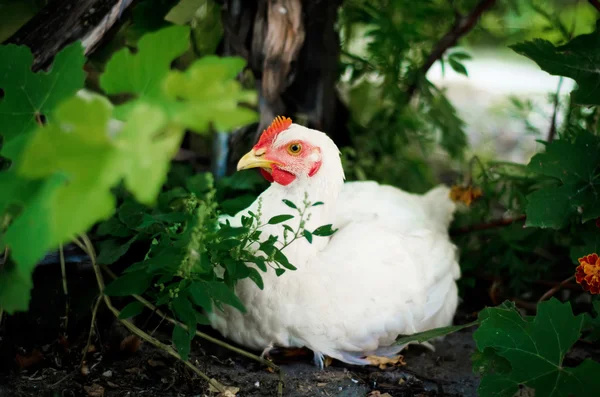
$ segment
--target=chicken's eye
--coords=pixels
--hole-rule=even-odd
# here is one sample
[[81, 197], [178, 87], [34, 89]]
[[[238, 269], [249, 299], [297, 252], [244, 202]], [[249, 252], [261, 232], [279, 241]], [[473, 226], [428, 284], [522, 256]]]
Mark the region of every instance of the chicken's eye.
[[302, 145], [299, 143], [291, 143], [288, 147], [288, 152], [293, 155], [296, 155], [300, 153], [302, 149]]

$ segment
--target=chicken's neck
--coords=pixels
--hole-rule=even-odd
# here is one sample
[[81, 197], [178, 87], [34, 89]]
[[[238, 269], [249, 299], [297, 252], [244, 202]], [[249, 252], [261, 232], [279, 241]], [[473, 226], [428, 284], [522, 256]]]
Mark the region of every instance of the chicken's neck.
[[[274, 183], [260, 196], [262, 201], [261, 218], [261, 223], [265, 224], [274, 216], [284, 214], [293, 214], [295, 218], [285, 223], [294, 230], [298, 230], [300, 219], [298, 212], [285, 204], [283, 200], [288, 200], [300, 209], [305, 209], [306, 202], [310, 203], [305, 212], [303, 218], [305, 220], [304, 229], [310, 232], [321, 226], [335, 223], [335, 210], [338, 197], [344, 182], [344, 173], [338, 154], [329, 162], [324, 158], [319, 172], [311, 177], [306, 176], [300, 177], [291, 184], [284, 186]], [[328, 239], [315, 237], [312, 244], [307, 245], [306, 240], [301, 239], [289, 245], [286, 249], [286, 254], [291, 255], [301, 250], [304, 257], [308, 256], [312, 252], [320, 251]], [[279, 241], [284, 241], [284, 227], [280, 224], [275, 225], [268, 225], [263, 231], [263, 236], [276, 235]], [[315, 206], [314, 203], [324, 203]]]

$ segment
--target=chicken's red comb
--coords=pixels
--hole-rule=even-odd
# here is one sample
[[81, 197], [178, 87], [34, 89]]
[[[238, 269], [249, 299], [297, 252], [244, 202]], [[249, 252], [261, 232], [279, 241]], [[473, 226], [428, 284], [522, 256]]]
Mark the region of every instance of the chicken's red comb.
[[256, 146], [265, 146], [272, 143], [278, 134], [282, 132], [291, 126], [292, 122], [291, 118], [287, 117], [277, 116], [273, 121], [269, 127], [263, 131]]

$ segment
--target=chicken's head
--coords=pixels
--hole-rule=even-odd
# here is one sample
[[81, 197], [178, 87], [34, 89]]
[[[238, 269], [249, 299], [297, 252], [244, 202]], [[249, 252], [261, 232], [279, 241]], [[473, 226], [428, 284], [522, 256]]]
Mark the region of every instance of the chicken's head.
[[237, 171], [252, 168], [259, 168], [263, 176], [268, 180], [286, 186], [298, 179], [311, 178], [319, 172], [322, 164], [323, 152], [320, 143], [322, 135], [326, 137], [323, 133], [294, 124], [290, 118], [277, 117], [268, 128], [264, 130], [257, 144], [245, 155], [238, 161]]

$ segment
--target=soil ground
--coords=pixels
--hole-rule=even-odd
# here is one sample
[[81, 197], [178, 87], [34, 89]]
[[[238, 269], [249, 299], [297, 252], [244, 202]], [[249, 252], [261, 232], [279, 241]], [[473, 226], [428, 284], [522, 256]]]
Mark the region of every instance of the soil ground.
[[[85, 376], [81, 374], [76, 357], [81, 349], [71, 349], [71, 354], [61, 354], [57, 345], [47, 347], [40, 362], [25, 370], [0, 374], [0, 397], [56, 397], [84, 396], [95, 397], [176, 397], [185, 396], [201, 397], [218, 394], [209, 392], [207, 384], [178, 362], [150, 345], [142, 344], [136, 352], [123, 357], [97, 352], [88, 356], [89, 375]], [[405, 353], [405, 366], [382, 369], [345, 366], [337, 362], [320, 371], [308, 360], [282, 365], [285, 374], [284, 395], [289, 397], [312, 396], [377, 397], [387, 393], [391, 396], [476, 396], [478, 380], [471, 372], [470, 356], [475, 349], [470, 330], [465, 330], [449, 336], [443, 341], [435, 343], [436, 351], [432, 352], [420, 346], [412, 346]], [[255, 362], [222, 350], [216, 351], [213, 346], [195, 344], [192, 355], [192, 361], [211, 378], [215, 378], [224, 385], [239, 388], [238, 397], [277, 396], [278, 376]]]

